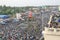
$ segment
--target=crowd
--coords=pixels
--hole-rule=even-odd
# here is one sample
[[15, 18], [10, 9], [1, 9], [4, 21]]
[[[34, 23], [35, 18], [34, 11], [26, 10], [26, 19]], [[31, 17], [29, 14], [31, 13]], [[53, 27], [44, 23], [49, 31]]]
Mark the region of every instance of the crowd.
[[[40, 19], [38, 18], [38, 14], [37, 17], [34, 18], [32, 18], [32, 22], [31, 19], [28, 18], [28, 17], [25, 17], [26, 20], [20, 20], [16, 22], [15, 20], [13, 21], [13, 20], [11, 22], [8, 22], [7, 24], [4, 25], [0, 25], [1, 28], [0, 28], [0, 30], [2, 32], [2, 34], [0, 34], [1, 37], [0, 37], [2, 40], [39, 40], [42, 35], [41, 33], [42, 31], [40, 30], [41, 26], [40, 26], [41, 23], [40, 23]], [[34, 26], [38, 26], [36, 28]], [[27, 18], [30, 20], [27, 20]], [[22, 24], [24, 27], [22, 27]], [[27, 26], [29, 26], [28, 28]], [[26, 27], [25, 29], [24, 27]], [[26, 25], [28, 25], [26, 26]], [[30, 26], [32, 26], [30, 27]], [[36, 14], [35, 14], [36, 15]], [[33, 20], [34, 19], [34, 20]], [[14, 21], [15, 21], [15, 22]], [[37, 29], [36, 28], [37, 28]], [[35, 30], [36, 29], [36, 30]]]

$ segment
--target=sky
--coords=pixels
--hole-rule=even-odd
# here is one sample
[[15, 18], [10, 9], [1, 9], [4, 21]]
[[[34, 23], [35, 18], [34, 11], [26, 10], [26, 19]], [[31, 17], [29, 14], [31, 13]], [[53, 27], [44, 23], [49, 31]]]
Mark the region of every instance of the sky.
[[11, 6], [13, 7], [14, 6], [20, 7], [25, 6], [38, 6], [51, 5], [60, 5], [60, 0], [0, 0], [0, 5], [4, 6], [2, 5]]

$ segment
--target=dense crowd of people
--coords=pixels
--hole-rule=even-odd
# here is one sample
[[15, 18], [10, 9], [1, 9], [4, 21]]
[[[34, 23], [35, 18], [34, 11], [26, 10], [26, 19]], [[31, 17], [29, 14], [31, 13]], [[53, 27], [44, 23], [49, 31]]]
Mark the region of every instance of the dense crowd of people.
[[[2, 32], [2, 34], [0, 34], [1, 36], [0, 38], [2, 38], [2, 40], [39, 40], [42, 35], [41, 33], [43, 32], [40, 29], [41, 27], [40, 26], [41, 23], [40, 23], [40, 19], [36, 17], [35, 18], [32, 18], [32, 20], [27, 17], [25, 18], [25, 20], [20, 20], [18, 22], [15, 22], [13, 20], [11, 22], [9, 22], [6, 24], [5, 25], [0, 25], [1, 28], [0, 29], [1, 32]], [[28, 26], [31, 26], [31, 28], [30, 27], [28, 27], [24, 29], [24, 28], [21, 28], [22, 26], [21, 25], [25, 26], [25, 25], [23, 25], [24, 24], [28, 25]], [[38, 26], [35, 28], [34, 26]], [[30, 20], [27, 20], [27, 18]], [[33, 20], [33, 19], [35, 19]], [[36, 15], [36, 14], [35, 14]], [[37, 16], [38, 16], [38, 15]], [[35, 24], [35, 25], [34, 25]], [[37, 28], [37, 29], [36, 28]], [[35, 30], [36, 29], [36, 30]]]

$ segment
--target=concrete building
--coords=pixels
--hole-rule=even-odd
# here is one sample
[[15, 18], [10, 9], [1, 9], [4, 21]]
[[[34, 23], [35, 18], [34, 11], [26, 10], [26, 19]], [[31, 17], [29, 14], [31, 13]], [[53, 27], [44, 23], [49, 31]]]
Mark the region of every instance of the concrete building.
[[43, 32], [44, 34], [44, 39], [47, 40], [60, 40], [60, 28], [54, 29], [56, 28], [45, 28], [45, 31]]

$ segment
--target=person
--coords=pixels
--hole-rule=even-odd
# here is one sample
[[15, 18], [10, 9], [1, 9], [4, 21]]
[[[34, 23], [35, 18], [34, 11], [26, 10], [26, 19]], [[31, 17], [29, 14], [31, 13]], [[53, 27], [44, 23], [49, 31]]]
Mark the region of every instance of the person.
[[60, 19], [57, 21], [60, 22]]
[[1, 38], [4, 40], [7, 40], [7, 38], [5, 37]]
[[53, 13], [50, 17], [48, 24], [50, 28], [51, 26], [52, 28], [52, 19], [54, 15]]
[[33, 20], [32, 19], [32, 11], [29, 11], [28, 18], [29, 21]]
[[32, 18], [32, 11], [29, 11], [29, 13], [28, 17], [31, 18]]

